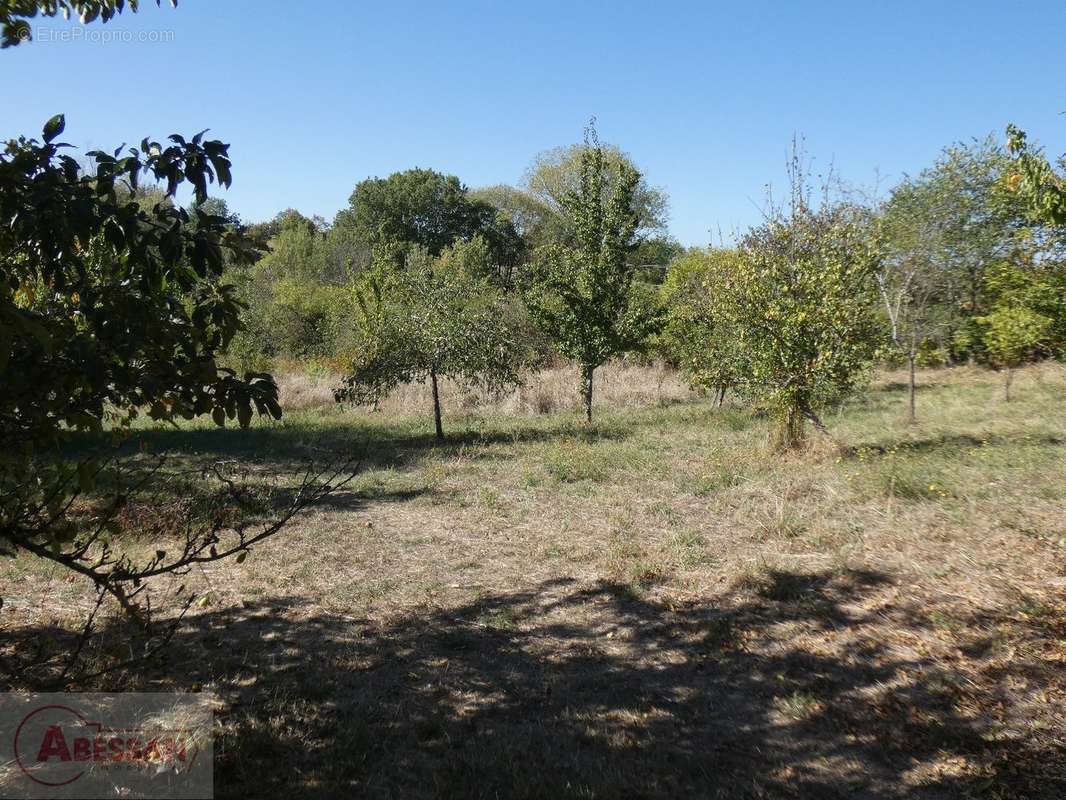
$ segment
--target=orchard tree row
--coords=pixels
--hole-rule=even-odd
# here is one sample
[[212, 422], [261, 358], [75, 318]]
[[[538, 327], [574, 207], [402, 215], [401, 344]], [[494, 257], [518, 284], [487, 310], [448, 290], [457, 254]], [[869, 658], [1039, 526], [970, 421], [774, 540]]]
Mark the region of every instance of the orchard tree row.
[[445, 377], [502, 391], [518, 384], [524, 372], [557, 357], [576, 364], [584, 412], [592, 419], [595, 369], [625, 353], [657, 356], [685, 371], [693, 384], [720, 398], [730, 391], [779, 417], [778, 443], [788, 448], [802, 441], [806, 422], [824, 428], [819, 411], [854, 392], [874, 362], [898, 362], [910, 367], [910, 418], [916, 416], [916, 368], [973, 361], [1004, 371], [1007, 398], [1014, 369], [1027, 360], [1066, 357], [1066, 238], [1054, 191], [1062, 177], [1012, 128], [1008, 147], [992, 137], [946, 148], [933, 166], [900, 182], [885, 197], [871, 198], [838, 183], [811, 186], [802, 151], [792, 154], [786, 203], [767, 202], [764, 223], [738, 236], [730, 247], [684, 249], [666, 235], [668, 196], [647, 183], [628, 154], [599, 142], [591, 125], [583, 143], [537, 156], [520, 186], [470, 190], [455, 177], [420, 168], [360, 182], [332, 224], [287, 210], [269, 222], [243, 226], [211, 200], [207, 202], [253, 245], [255, 261], [227, 271], [249, 309], [229, 351], [232, 363], [260, 372], [279, 360], [313, 360], [347, 376], [337, 398], [373, 404], [399, 383], [424, 380], [433, 386], [436, 431], [443, 436], [437, 385]]

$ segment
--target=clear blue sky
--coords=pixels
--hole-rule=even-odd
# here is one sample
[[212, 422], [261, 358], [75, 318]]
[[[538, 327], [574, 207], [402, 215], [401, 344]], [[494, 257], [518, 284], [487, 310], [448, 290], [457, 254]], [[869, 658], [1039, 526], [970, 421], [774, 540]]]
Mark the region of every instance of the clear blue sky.
[[578, 140], [588, 117], [596, 115], [601, 138], [629, 151], [652, 184], [665, 188], [671, 197], [671, 230], [684, 244], [701, 244], [757, 220], [766, 182], [780, 183], [790, 136], [802, 133], [818, 167], [832, 161], [846, 180], [867, 185], [926, 167], [945, 144], [996, 131], [1015, 121], [1057, 156], [1066, 149], [1066, 1], [971, 2], [617, 2], [275, 2], [271, 0], [182, 0], [176, 10], [144, 0], [142, 11], [91, 30], [170, 31], [164, 42], [55, 42], [77, 23], [39, 19], [40, 41], [0, 53], [4, 90], [3, 137], [37, 133], [48, 115], [67, 113], [66, 140], [79, 147], [105, 147], [209, 127], [213, 135], [231, 143], [235, 185], [224, 197], [248, 222], [266, 218], [288, 206], [331, 219], [360, 179], [418, 165], [456, 174], [469, 186], [518, 182], [536, 152]]

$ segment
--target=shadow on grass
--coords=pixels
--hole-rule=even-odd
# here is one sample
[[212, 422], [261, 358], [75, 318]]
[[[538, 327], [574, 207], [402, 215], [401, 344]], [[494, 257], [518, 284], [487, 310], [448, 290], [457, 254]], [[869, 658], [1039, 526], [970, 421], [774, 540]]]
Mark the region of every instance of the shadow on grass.
[[[308, 462], [335, 462], [350, 458], [360, 464], [362, 470], [415, 466], [429, 456], [447, 458], [462, 454], [468, 458], [492, 458], [491, 448], [501, 445], [517, 445], [567, 439], [582, 441], [621, 441], [632, 435], [632, 426], [610, 422], [589, 427], [565, 417], [547, 425], [516, 425], [449, 432], [442, 443], [429, 432], [412, 431], [410, 427], [398, 424], [368, 422], [359, 418], [339, 415], [313, 424], [262, 425], [243, 430], [228, 428], [166, 428], [136, 431], [119, 450], [125, 453], [147, 452], [189, 458], [195, 461], [232, 459], [290, 470]], [[75, 440], [71, 453], [88, 450], [97, 440], [84, 436]]]
[[[204, 613], [189, 621], [172, 645], [165, 667], [130, 677], [134, 683], [187, 688], [197, 682], [220, 691], [227, 705], [216, 750], [215, 787], [219, 798], [253, 796], [415, 798], [706, 797], [743, 798], [953, 798], [974, 796], [1060, 798], [1066, 793], [1066, 770], [1051, 709], [1025, 710], [1008, 733], [996, 715], [1011, 706], [1015, 662], [1004, 674], [982, 673], [908, 647], [931, 632], [929, 610], [900, 597], [884, 576], [873, 572], [769, 573], [712, 599], [672, 605], [634, 596], [629, 586], [555, 579], [525, 590], [494, 593], [463, 605], [431, 608], [378, 621], [322, 613], [294, 597]], [[1031, 680], [1062, 688], [1057, 666], [1029, 646], [1016, 659]], [[1053, 634], [1033, 626], [1021, 632], [1034, 641]], [[884, 620], [892, 620], [896, 637], [884, 635]]]
[[872, 454], [882, 455], [892, 450], [899, 452], [927, 453], [948, 452], [979, 447], [1036, 446], [1061, 446], [1066, 443], [1066, 439], [1054, 435], [1046, 434], [1035, 435], [1031, 434], [1018, 433], [1009, 435], [993, 434], [982, 436], [970, 434], [945, 434], [918, 439], [906, 439], [880, 440], [841, 447], [840, 454], [847, 459]]

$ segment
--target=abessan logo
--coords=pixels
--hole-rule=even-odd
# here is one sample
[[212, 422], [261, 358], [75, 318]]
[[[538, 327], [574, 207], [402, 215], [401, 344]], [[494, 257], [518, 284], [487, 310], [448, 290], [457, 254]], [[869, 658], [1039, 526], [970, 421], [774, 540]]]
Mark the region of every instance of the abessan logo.
[[[96, 783], [109, 785], [112, 795], [118, 787], [140, 797], [209, 797], [212, 786], [210, 758], [211, 714], [198, 695], [130, 694], [122, 695], [39, 695], [31, 700], [25, 696], [5, 695], [2, 707], [5, 739], [17, 771], [11, 769], [0, 781], [0, 795], [7, 797], [52, 797], [93, 796]], [[20, 706], [18, 719], [12, 719], [15, 705]]]

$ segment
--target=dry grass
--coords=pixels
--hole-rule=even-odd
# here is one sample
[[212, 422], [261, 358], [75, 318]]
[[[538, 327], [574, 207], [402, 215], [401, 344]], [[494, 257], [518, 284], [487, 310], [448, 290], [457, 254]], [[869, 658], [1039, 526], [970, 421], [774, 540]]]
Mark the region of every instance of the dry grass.
[[[576, 409], [580, 406], [577, 370], [569, 366], [559, 366], [527, 375], [522, 386], [500, 396], [476, 389], [469, 389], [447, 380], [441, 383], [442, 412], [448, 415], [476, 410], [515, 414], [543, 414]], [[692, 398], [693, 393], [677, 373], [659, 364], [651, 365], [611, 363], [595, 372], [594, 389], [597, 404], [610, 408], [671, 403]], [[290, 368], [279, 375], [278, 380], [283, 408], [293, 411], [331, 406], [334, 402], [333, 389], [340, 383], [340, 376]], [[398, 388], [378, 404], [377, 410], [389, 414], [425, 413], [431, 406], [431, 390], [427, 384], [409, 384]]]
[[[186, 577], [210, 598], [182, 631], [166, 667], [123, 676], [128, 686], [207, 686], [223, 697], [216, 785], [219, 797], [256, 795], [412, 797], [971, 797], [1062, 798], [1066, 789], [1066, 368], [1044, 364], [1019, 374], [1013, 404], [1002, 403], [999, 376], [971, 368], [922, 373], [918, 425], [906, 424], [901, 375], [883, 374], [865, 397], [827, 416], [835, 441], [815, 440], [807, 452], [785, 457], [768, 453], [766, 424], [743, 411], [691, 397], [675, 377], [635, 367], [605, 370], [600, 419], [589, 429], [574, 414], [573, 375], [554, 370], [507, 399], [475, 404], [449, 393], [448, 443], [434, 443], [422, 388], [398, 392], [379, 413], [316, 407], [243, 433], [202, 429], [148, 434], [155, 445], [193, 460], [225, 454], [275, 471], [324, 448], [358, 448], [365, 466], [350, 494], [312, 512], [284, 537], [260, 548], [242, 565], [222, 564]], [[35, 603], [51, 595], [75, 611], [85, 589], [22, 559], [0, 565], [6, 629], [15, 641], [70, 622], [40, 617]]]

